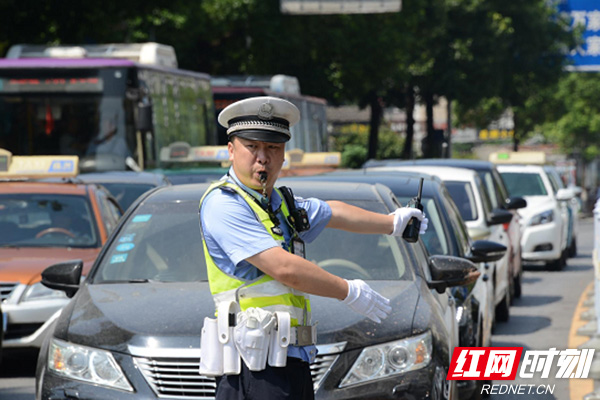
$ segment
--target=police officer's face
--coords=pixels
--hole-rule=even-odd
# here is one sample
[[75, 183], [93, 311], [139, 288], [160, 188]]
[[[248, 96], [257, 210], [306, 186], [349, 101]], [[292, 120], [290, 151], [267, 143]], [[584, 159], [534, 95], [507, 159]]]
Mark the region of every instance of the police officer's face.
[[244, 185], [257, 190], [262, 190], [262, 185], [260, 179], [260, 172], [267, 172], [267, 186], [269, 194], [278, 176], [284, 162], [285, 150], [285, 143], [274, 143], [249, 140], [235, 136], [228, 145], [229, 154], [229, 158], [232, 162], [235, 173]]

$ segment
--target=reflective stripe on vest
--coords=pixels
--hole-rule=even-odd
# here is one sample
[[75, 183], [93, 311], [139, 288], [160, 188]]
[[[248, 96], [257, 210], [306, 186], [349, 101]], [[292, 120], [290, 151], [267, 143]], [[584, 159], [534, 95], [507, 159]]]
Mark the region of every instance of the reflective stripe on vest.
[[[241, 311], [251, 307], [259, 307], [268, 311], [285, 311], [290, 313], [292, 326], [303, 325], [309, 325], [311, 321], [311, 313], [310, 302], [307, 294], [289, 287], [275, 280], [270, 276], [265, 274], [260, 277], [250, 281], [246, 281], [224, 272], [218, 267], [209, 253], [203, 236], [203, 246], [206, 262], [210, 289], [217, 309], [219, 304], [224, 301], [238, 301]], [[237, 185], [227, 181], [218, 181], [210, 186], [200, 201], [200, 209], [207, 195], [213, 190], [218, 188], [235, 192], [243, 198], [253, 211], [256, 217], [275, 240], [281, 245], [286, 242], [283, 236], [273, 233], [272, 229], [275, 225], [271, 220], [267, 212], [255, 202], [254, 198]], [[289, 211], [279, 190], [275, 188], [282, 200], [281, 211], [287, 220]]]

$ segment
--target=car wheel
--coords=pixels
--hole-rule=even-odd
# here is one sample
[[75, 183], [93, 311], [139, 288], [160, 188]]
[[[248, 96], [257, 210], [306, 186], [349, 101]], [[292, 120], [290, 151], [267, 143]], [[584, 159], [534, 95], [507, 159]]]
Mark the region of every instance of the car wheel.
[[522, 272], [521, 272], [517, 274], [517, 275], [514, 279], [514, 298], [520, 298], [522, 294]]
[[496, 321], [501, 322], [506, 322], [509, 320], [510, 316], [510, 296], [508, 292], [507, 292], [504, 297], [502, 301], [496, 306], [495, 317]]
[[577, 247], [576, 238], [577, 237], [573, 236], [571, 243], [568, 250], [568, 256], [571, 258], [573, 258], [577, 256]]
[[566, 264], [566, 251], [564, 251], [561, 255], [559, 259], [552, 261], [550, 261], [547, 265], [548, 270], [555, 271], [559, 271], [563, 269]]

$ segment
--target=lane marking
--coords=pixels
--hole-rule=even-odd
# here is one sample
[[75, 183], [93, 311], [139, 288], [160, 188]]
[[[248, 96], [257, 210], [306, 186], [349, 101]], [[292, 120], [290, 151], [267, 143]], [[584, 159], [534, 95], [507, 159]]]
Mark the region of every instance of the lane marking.
[[[580, 313], [590, 307], [583, 306], [583, 302], [588, 298], [588, 293], [594, 289], [594, 280], [587, 285], [580, 297], [573, 316], [571, 326], [569, 333], [568, 348], [575, 349], [582, 344], [590, 340], [590, 337], [577, 335], [577, 330], [589, 322], [580, 318]], [[570, 400], [581, 400], [585, 395], [594, 391], [594, 379], [569, 379], [569, 384]]]

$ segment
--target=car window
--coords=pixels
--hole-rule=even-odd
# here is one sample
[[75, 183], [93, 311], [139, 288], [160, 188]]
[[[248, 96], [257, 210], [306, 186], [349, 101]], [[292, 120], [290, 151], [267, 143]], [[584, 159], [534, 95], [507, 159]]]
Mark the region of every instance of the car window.
[[132, 203], [140, 196], [147, 191], [153, 188], [155, 185], [147, 184], [125, 183], [101, 183], [112, 195], [117, 201], [123, 210], [127, 210]]
[[[197, 200], [162, 204], [152, 203], [142, 204], [125, 224], [102, 258], [93, 279], [94, 283], [146, 280], [173, 282], [207, 281], [205, 259], [201, 244]], [[388, 235], [372, 235], [358, 234], [331, 229], [325, 229], [314, 242], [306, 245], [306, 258], [335, 274], [348, 279], [398, 280], [403, 279], [412, 279], [412, 273], [406, 266], [406, 255], [399, 238]], [[370, 202], [349, 203], [375, 211], [388, 213], [383, 203]]]
[[544, 185], [541, 175], [536, 173], [500, 172], [505, 182], [511, 196], [547, 196], [548, 194]]
[[9, 194], [0, 196], [0, 246], [39, 247], [98, 247], [98, 237], [94, 219], [88, 199], [82, 196], [42, 194]]
[[445, 181], [445, 185], [453, 200], [458, 207], [460, 214], [464, 221], [473, 221], [479, 218], [475, 197], [470, 182], [460, 181]]
[[[422, 203], [424, 208], [423, 210], [429, 221], [428, 228], [425, 233], [420, 235], [423, 242], [429, 254], [436, 255], [450, 255], [450, 250], [447, 241], [447, 235], [444, 229], [444, 224], [442, 220], [442, 216], [438, 207], [433, 199], [422, 197]], [[406, 204], [411, 200], [411, 198], [398, 196], [401, 203]]]
[[491, 206], [491, 210], [499, 207], [503, 204], [504, 200], [499, 198], [499, 194], [497, 192], [496, 185], [492, 176], [491, 172], [487, 171], [480, 171], [479, 175], [484, 184], [484, 188], [487, 195], [489, 199]]
[[120, 212], [109, 200], [107, 194], [100, 190], [96, 194], [102, 219], [107, 231], [108, 236], [115, 228], [119, 220], [120, 216]]
[[506, 203], [510, 196], [509, 197], [508, 191], [502, 178], [499, 172], [495, 169], [492, 172], [492, 174], [494, 181], [496, 189], [496, 192], [499, 196], [499, 200], [501, 204], [506, 205]]
[[205, 260], [201, 242], [198, 215], [198, 200], [174, 203], [156, 203], [144, 204], [128, 220], [103, 256], [93, 279], [96, 283], [120, 281], [151, 280], [174, 282], [207, 281]]
[[467, 228], [464, 223], [457, 207], [447, 190], [443, 186], [440, 189], [440, 198], [444, 205], [445, 210], [452, 229], [453, 237], [456, 242], [459, 249], [459, 256], [463, 256], [469, 252], [470, 244]]
[[560, 185], [557, 180], [557, 177], [550, 171], [546, 171], [546, 174], [549, 180], [554, 193], [556, 193], [561, 186]]

